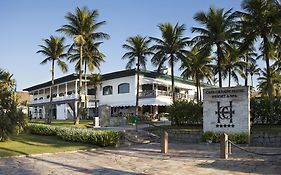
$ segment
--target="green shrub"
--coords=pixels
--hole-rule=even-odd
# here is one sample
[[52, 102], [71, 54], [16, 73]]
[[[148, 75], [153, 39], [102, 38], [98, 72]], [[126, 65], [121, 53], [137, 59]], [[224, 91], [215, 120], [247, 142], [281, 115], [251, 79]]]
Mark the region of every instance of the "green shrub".
[[58, 136], [59, 137], [64, 140], [68, 141], [86, 143], [92, 144], [105, 147], [106, 146], [114, 146], [118, 143], [119, 139], [119, 135], [117, 132], [113, 131], [97, 131], [89, 129], [83, 129], [67, 127], [54, 126], [41, 124], [29, 124], [28, 126], [30, 133], [40, 135]]
[[172, 124], [174, 124], [178, 126], [182, 125], [197, 124], [202, 124], [203, 114], [203, 108], [201, 103], [198, 104], [192, 101], [188, 102], [189, 101], [177, 101], [172, 104], [172, 105], [168, 107], [167, 112], [169, 113], [168, 117], [172, 122]]
[[[245, 144], [249, 143], [249, 135], [245, 133], [230, 133], [232, 134], [228, 134], [229, 140], [235, 143], [240, 144]], [[214, 143], [219, 143], [220, 141], [220, 137], [222, 133], [220, 132], [205, 132], [203, 135], [203, 141], [212, 141]]]
[[251, 99], [251, 119], [253, 123], [272, 124], [281, 124], [281, 97], [277, 97], [273, 98], [272, 111], [272, 113], [270, 113], [269, 97], [257, 97]]

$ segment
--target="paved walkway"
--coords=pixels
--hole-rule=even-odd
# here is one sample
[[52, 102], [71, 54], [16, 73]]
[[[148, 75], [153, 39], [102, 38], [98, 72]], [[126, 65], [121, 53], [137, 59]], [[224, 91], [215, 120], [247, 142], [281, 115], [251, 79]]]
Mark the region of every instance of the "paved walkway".
[[[165, 155], [161, 154], [159, 150], [160, 144], [135, 145], [130, 147], [124, 147], [113, 149], [99, 149], [87, 151], [70, 152], [51, 154], [34, 155], [23, 157], [0, 158], [0, 175], [27, 175], [40, 174], [44, 175], [50, 174], [69, 175], [80, 174], [111, 175], [133, 175], [142, 174], [169, 175], [173, 174], [177, 175], [196, 174], [200, 175], [207, 174], [230, 174], [234, 175], [247, 174], [281, 174], [281, 156], [269, 157], [252, 155], [233, 148], [233, 155], [227, 160], [219, 159], [218, 145], [213, 144], [209, 145], [205, 144], [170, 144], [169, 153]], [[249, 148], [259, 152], [275, 153], [281, 152], [281, 148]]]

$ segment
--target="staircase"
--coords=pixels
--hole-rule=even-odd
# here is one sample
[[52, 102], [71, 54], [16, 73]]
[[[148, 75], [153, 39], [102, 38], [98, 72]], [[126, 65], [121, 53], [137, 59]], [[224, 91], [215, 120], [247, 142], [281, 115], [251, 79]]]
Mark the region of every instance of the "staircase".
[[124, 130], [121, 135], [120, 140], [121, 143], [120, 144], [129, 146], [135, 144], [146, 144], [151, 143], [160, 142], [160, 137], [151, 133], [147, 131], [142, 130], [138, 130], [138, 132], [134, 130]]
[[74, 119], [75, 115], [74, 110], [74, 103], [72, 106], [72, 103], [66, 103], [66, 110], [67, 116], [70, 116], [67, 114], [70, 114], [71, 117], [67, 117], [69, 118], [67, 119]]

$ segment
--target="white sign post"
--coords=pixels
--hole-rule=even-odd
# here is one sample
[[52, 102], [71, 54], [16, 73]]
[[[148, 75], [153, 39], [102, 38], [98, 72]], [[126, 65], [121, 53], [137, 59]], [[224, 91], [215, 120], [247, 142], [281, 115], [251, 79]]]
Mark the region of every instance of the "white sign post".
[[232, 87], [230, 88], [218, 88], [204, 89], [203, 92], [204, 101], [203, 102], [203, 131], [205, 132], [209, 131], [214, 132], [237, 133], [245, 133], [250, 135], [250, 98], [249, 87]]

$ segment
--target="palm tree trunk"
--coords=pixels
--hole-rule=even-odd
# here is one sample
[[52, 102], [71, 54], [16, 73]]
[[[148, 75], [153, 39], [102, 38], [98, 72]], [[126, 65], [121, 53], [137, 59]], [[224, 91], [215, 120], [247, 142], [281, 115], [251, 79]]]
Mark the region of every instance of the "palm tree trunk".
[[171, 73], [172, 87], [172, 97], [173, 103], [174, 103], [176, 99], [175, 100], [175, 95], [174, 80], [174, 56], [175, 55], [171, 54]]
[[229, 80], [228, 84], [230, 85], [228, 85], [230, 88], [231, 82], [231, 69], [229, 69]]
[[49, 113], [47, 121], [48, 124], [50, 124], [53, 116], [53, 107], [52, 103], [53, 101], [53, 97], [54, 81], [54, 68], [55, 64], [54, 66], [55, 61], [53, 59], [52, 62], [52, 68], [51, 70], [52, 74], [51, 72], [52, 76], [51, 74], [52, 78], [52, 83], [50, 93], [50, 102], [49, 109]]
[[195, 85], [196, 83], [197, 93], [197, 98], [196, 96], [197, 100], [197, 103], [199, 103], [199, 92], [200, 94], [199, 90], [198, 77], [196, 75], [196, 81]]
[[269, 42], [266, 36], [265, 35], [261, 38], [263, 38], [264, 48], [265, 46], [264, 51], [266, 53], [262, 53], [264, 54], [265, 61], [266, 59], [266, 63], [267, 79], [268, 89], [269, 103], [270, 115], [270, 119], [274, 118], [273, 117], [272, 114], [273, 116], [273, 100], [272, 93], [273, 89], [272, 91], [272, 86], [270, 74], [270, 65], [269, 60], [268, 49], [265, 48], [268, 46]]
[[135, 114], [138, 115], [138, 111], [139, 101], [139, 77], [140, 65], [139, 60], [140, 62], [140, 58], [138, 58], [137, 65], [137, 73], [136, 71], [137, 77], [137, 88], [136, 99]]
[[251, 85], [253, 89], [253, 75], [251, 75]]
[[79, 63], [80, 61], [79, 70], [79, 90], [78, 88], [79, 96], [78, 107], [78, 111], [76, 115], [76, 119], [75, 120], [74, 125], [78, 125], [79, 123], [81, 111], [82, 97], [82, 93], [81, 95], [82, 89], [82, 66], [83, 62], [82, 57], [83, 59], [82, 55], [83, 53], [82, 51], [83, 47], [81, 43], [80, 50], [80, 58]]
[[249, 62], [248, 64], [249, 60], [248, 56], [246, 56], [246, 62], [247, 66], [246, 64], [245, 75], [245, 86], [248, 86], [248, 66]]
[[84, 107], [85, 109], [86, 107], [87, 111], [88, 114], [87, 102], [87, 73], [86, 75], [87, 69], [87, 65], [86, 60], [85, 58], [84, 65], [85, 63], [84, 68], [84, 72], [85, 70], [84, 74], [85, 88], [84, 87], [85, 91], [85, 98]]
[[222, 81], [221, 66], [221, 49], [219, 44], [216, 44], [217, 48], [217, 53], [218, 63], [218, 67], [219, 81], [219, 87], [222, 87]]

